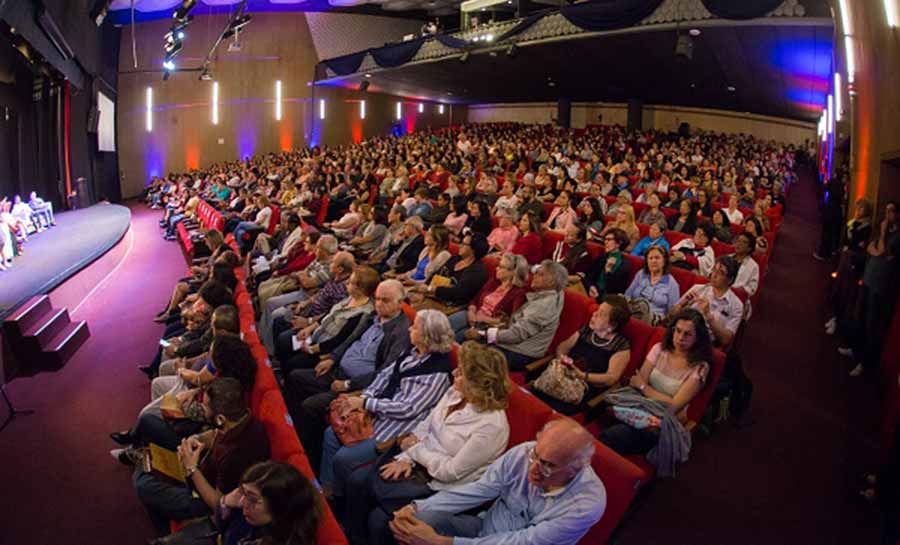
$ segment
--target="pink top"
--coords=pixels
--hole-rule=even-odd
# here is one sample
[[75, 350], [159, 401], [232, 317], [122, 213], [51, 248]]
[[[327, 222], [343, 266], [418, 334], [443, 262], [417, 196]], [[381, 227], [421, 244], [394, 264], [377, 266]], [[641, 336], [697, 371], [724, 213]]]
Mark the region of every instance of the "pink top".
[[564, 208], [557, 206], [551, 213], [546, 223], [544, 224], [545, 228], [555, 231], [562, 232], [566, 231], [568, 227], [576, 223], [578, 217], [577, 212], [570, 207]]
[[510, 251], [520, 236], [520, 232], [516, 226], [511, 226], [508, 228], [499, 227], [494, 228], [487, 238], [488, 244], [502, 252]]
[[504, 288], [502, 285], [484, 297], [481, 307], [478, 312], [488, 316], [494, 317], [494, 313], [498, 305], [500, 304], [510, 288], [508, 287]]
[[465, 225], [468, 219], [468, 215], [466, 214], [456, 215], [452, 213], [445, 218], [444, 224], [453, 234], [458, 235], [461, 231]]

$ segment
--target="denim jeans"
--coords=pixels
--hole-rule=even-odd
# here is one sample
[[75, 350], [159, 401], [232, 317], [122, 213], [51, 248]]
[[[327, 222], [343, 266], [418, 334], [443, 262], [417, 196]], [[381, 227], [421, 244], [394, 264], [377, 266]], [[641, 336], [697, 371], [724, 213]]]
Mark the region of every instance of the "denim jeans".
[[323, 443], [323, 448], [319, 480], [323, 485], [330, 484], [335, 496], [346, 496], [346, 487], [351, 473], [373, 463], [377, 457], [376, 442], [372, 437], [349, 447], [343, 446], [338, 439], [331, 427], [324, 432]]

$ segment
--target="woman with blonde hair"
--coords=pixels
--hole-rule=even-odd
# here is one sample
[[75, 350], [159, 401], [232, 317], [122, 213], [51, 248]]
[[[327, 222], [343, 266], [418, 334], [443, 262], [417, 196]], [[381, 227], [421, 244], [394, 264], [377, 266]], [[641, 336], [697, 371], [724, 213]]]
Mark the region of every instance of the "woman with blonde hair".
[[388, 525], [392, 512], [413, 500], [429, 496], [435, 492], [476, 481], [493, 461], [506, 450], [509, 434], [509, 426], [505, 412], [512, 387], [505, 358], [499, 350], [469, 340], [459, 349], [459, 364], [453, 373], [453, 385], [425, 419], [408, 435], [401, 437], [397, 447], [387, 453], [366, 472], [357, 471], [350, 480], [351, 488], [357, 492], [350, 501], [346, 523], [351, 543], [381, 543], [390, 532]]
[[608, 224], [601, 234], [601, 237], [605, 235], [610, 231], [615, 228], [621, 229], [627, 236], [629, 242], [627, 246], [620, 249], [624, 251], [635, 246], [640, 238], [640, 232], [635, 220], [635, 215], [633, 207], [629, 204], [623, 204], [618, 207], [616, 212], [615, 219]]

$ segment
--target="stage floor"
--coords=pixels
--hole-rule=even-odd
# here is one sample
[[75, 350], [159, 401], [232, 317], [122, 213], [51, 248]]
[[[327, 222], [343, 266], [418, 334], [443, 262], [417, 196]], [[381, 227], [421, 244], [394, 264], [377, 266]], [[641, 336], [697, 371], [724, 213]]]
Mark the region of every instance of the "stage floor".
[[113, 204], [98, 204], [88, 208], [55, 214], [57, 226], [40, 234], [33, 234], [24, 246], [24, 254], [15, 259], [13, 267], [5, 271], [0, 271], [0, 320], [33, 295], [47, 293], [114, 247], [128, 231], [131, 221], [131, 212], [127, 207]]

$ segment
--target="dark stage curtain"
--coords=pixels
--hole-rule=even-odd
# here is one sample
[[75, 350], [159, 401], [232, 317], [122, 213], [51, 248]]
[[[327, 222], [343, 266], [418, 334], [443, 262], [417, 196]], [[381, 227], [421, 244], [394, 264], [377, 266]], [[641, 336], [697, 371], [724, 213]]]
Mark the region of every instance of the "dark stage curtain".
[[495, 42], [500, 42], [517, 35], [523, 32], [529, 28], [539, 20], [545, 16], [541, 14], [539, 15], [533, 15], [522, 20], [509, 30], [496, 38]]
[[378, 65], [385, 68], [396, 67], [400, 66], [408, 62], [413, 58], [427, 38], [418, 38], [413, 40], [384, 46], [380, 48], [374, 48], [369, 51]]
[[651, 14], [662, 4], [663, 0], [596, 0], [593, 2], [573, 5], [561, 8], [560, 12], [568, 21], [582, 29], [590, 31], [604, 31], [625, 28], [633, 26]]
[[438, 34], [434, 36], [440, 43], [448, 47], [456, 49], [465, 49], [472, 45], [468, 41], [461, 39], [445, 34]]
[[776, 9], [781, 4], [783, 0], [702, 0], [703, 5], [715, 16], [722, 18], [740, 20], [761, 17]]
[[352, 74], [358, 70], [367, 52], [365, 51], [356, 53], [322, 61], [326, 66], [338, 75], [341, 76]]

